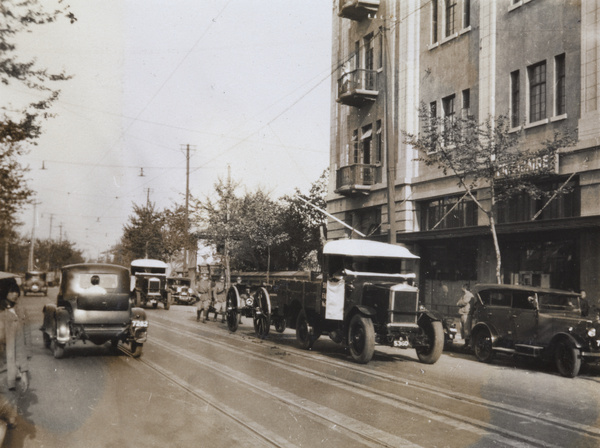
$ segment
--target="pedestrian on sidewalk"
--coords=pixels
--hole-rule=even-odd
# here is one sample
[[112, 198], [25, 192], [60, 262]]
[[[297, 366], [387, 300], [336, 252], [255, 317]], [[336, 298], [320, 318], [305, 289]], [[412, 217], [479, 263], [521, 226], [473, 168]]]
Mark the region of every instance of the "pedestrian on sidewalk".
[[465, 284], [461, 287], [462, 295], [456, 304], [459, 306], [459, 311], [461, 326], [461, 336], [465, 343], [465, 347], [468, 347], [470, 342], [471, 318], [471, 312], [472, 303], [474, 296], [470, 291], [469, 284]]

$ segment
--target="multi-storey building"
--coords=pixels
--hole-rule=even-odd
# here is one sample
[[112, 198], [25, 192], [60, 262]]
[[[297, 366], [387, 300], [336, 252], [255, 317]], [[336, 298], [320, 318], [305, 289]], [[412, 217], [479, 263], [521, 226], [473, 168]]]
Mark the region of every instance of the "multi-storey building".
[[[333, 60], [336, 70], [332, 85], [330, 168], [332, 172], [328, 196], [328, 211], [368, 237], [406, 245], [421, 256], [420, 284], [427, 303], [455, 304], [461, 283], [495, 282], [495, 253], [487, 218], [467, 197], [454, 176], [418, 161], [418, 154], [406, 141], [405, 134], [419, 132], [419, 107], [424, 104], [431, 114], [442, 118], [468, 114], [480, 121], [501, 115], [511, 118], [511, 132], [523, 131], [523, 151], [551, 137], [555, 131], [577, 130], [578, 145], [561, 151], [555, 165], [555, 177], [541, 180], [549, 190], [568, 181], [569, 193], [559, 195], [548, 203], [521, 194], [498, 207], [498, 231], [502, 260], [502, 282], [531, 284], [586, 292], [592, 300], [600, 300], [600, 0], [334, 0], [333, 37]], [[329, 238], [349, 237], [348, 229], [332, 219], [328, 226]], [[489, 200], [485, 187], [476, 192], [479, 201]]]

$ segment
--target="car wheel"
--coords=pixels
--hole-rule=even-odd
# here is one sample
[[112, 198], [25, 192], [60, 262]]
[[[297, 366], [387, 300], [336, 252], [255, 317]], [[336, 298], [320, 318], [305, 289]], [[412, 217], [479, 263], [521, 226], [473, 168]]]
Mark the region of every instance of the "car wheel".
[[229, 331], [233, 332], [237, 331], [239, 323], [238, 322], [238, 295], [237, 290], [234, 285], [227, 291], [226, 302], [226, 320]]
[[490, 332], [486, 328], [478, 331], [473, 335], [473, 339], [474, 351], [476, 356], [478, 360], [485, 363], [489, 363], [493, 360], [494, 356], [494, 352], [492, 346], [492, 340]]
[[135, 306], [137, 307], [141, 307], [142, 305], [141, 298], [141, 294], [138, 292], [136, 292], [135, 299]]
[[173, 300], [171, 295], [169, 294], [168, 294], [166, 302], [164, 304], [164, 308], [165, 310], [169, 310]]
[[307, 317], [305, 310], [301, 310], [298, 316], [296, 324], [296, 340], [298, 341], [300, 348], [308, 350], [311, 349], [318, 336], [315, 336], [314, 329], [309, 323]]
[[43, 337], [44, 347], [46, 348], [50, 348], [51, 346], [51, 339], [49, 335], [45, 332], [43, 332]]
[[66, 345], [58, 343], [55, 339], [51, 344], [51, 348], [53, 353], [54, 358], [59, 359], [63, 358], [65, 353], [65, 346]]
[[581, 367], [581, 359], [579, 351], [569, 339], [561, 339], [556, 345], [554, 352], [554, 357], [557, 369], [562, 376], [570, 378], [573, 378], [577, 376]]
[[256, 314], [253, 319], [254, 329], [257, 337], [264, 340], [268, 336], [270, 328], [270, 324], [269, 319], [266, 315], [262, 314]]
[[424, 318], [418, 323], [427, 336], [428, 341], [428, 345], [423, 347], [417, 347], [416, 352], [420, 362], [427, 364], [434, 364], [440, 357], [444, 348], [444, 339], [445, 339], [442, 322], [438, 321], [434, 321]]
[[143, 349], [143, 345], [144, 344], [133, 341], [131, 343], [131, 353], [133, 358], [139, 358], [142, 354]]
[[359, 314], [356, 314], [351, 318], [348, 333], [348, 344], [351, 355], [354, 360], [360, 363], [365, 364], [369, 362], [372, 358], [374, 353], [375, 339], [375, 335], [373, 323], [371, 319]]

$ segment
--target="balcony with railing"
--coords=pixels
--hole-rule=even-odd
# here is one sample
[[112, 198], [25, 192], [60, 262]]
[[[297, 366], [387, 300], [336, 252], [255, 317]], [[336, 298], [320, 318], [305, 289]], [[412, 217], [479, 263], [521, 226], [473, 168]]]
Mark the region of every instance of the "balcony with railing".
[[377, 180], [377, 166], [368, 164], [353, 164], [347, 166], [341, 167], [337, 170], [336, 177], [336, 188], [335, 193], [343, 195], [354, 195], [358, 193], [368, 193]]
[[340, 0], [340, 8], [338, 14], [340, 17], [352, 20], [359, 21], [374, 15], [377, 11], [380, 4], [380, 0]]
[[338, 96], [337, 101], [343, 104], [356, 107], [360, 107], [366, 103], [375, 101], [378, 95], [377, 74], [377, 70], [361, 69], [356, 69], [352, 71], [343, 73], [338, 80]]

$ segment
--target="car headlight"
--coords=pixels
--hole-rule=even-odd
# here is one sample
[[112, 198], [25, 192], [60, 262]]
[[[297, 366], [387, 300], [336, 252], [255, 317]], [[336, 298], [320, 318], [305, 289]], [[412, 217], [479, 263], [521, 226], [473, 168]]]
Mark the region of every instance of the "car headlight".
[[597, 333], [596, 328], [591, 328], [589, 329], [588, 330], [587, 335], [592, 338], [596, 336]]
[[249, 308], [250, 307], [253, 305], [253, 298], [247, 298], [246, 300], [246, 304]]

